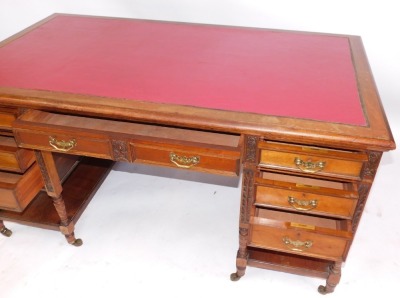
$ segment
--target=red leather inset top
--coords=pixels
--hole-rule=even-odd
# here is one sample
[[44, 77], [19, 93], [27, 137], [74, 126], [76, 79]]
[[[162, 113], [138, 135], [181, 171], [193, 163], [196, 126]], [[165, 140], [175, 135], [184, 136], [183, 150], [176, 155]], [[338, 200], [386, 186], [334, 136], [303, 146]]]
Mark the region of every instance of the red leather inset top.
[[300, 118], [356, 125], [366, 125], [358, 91], [348, 40], [344, 37], [243, 28], [120, 19], [114, 19], [59, 15], [0, 49], [0, 86], [28, 89], [56, 91], [164, 103]]

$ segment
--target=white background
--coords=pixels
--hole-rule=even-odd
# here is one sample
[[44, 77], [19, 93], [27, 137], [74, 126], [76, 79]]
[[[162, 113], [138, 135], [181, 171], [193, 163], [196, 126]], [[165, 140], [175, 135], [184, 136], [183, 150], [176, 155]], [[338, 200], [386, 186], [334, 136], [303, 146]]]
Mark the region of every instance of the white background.
[[[189, 174], [185, 180], [163, 178], [171, 172], [134, 165], [118, 165], [108, 178], [77, 225], [77, 233], [85, 242], [81, 248], [69, 247], [59, 233], [8, 223], [14, 234], [11, 238], [0, 237], [0, 297], [82, 297], [86, 295], [101, 297], [158, 297], [243, 297], [247, 295], [278, 297], [319, 297], [315, 290], [322, 280], [252, 268], [248, 268], [246, 276], [236, 283], [229, 282], [229, 274], [235, 270], [235, 257], [237, 246], [237, 225], [239, 192], [238, 188], [192, 182]], [[80, 0], [0, 0], [0, 41], [55, 12], [165, 20], [349, 34], [361, 35], [382, 101], [396, 140], [400, 143], [400, 86], [400, 20], [397, 0], [378, 0], [350, 1], [286, 0], [275, 1], [263, 0], [170, 0]], [[397, 297], [400, 278], [400, 235], [398, 226], [399, 194], [395, 188], [399, 183], [400, 155], [397, 150], [385, 154], [348, 260], [343, 269], [342, 280], [332, 297], [346, 297], [367, 295]]]

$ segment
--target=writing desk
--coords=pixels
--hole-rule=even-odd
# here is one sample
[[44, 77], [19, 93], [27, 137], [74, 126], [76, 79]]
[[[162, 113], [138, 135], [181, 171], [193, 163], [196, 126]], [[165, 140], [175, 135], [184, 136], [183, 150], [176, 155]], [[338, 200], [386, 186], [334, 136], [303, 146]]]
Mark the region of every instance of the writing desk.
[[[74, 236], [74, 225], [113, 161], [138, 162], [229, 176], [242, 176], [239, 227], [239, 248], [236, 262], [237, 270], [230, 278], [236, 280], [243, 276], [247, 265], [324, 278], [327, 286], [319, 286], [320, 293], [331, 293], [340, 280], [341, 264], [345, 261], [352, 242], [383, 152], [396, 148], [380, 101], [360, 38], [353, 36], [193, 24], [55, 14], [0, 44], [0, 108], [2, 137], [15, 141], [16, 146], [4, 145], [3, 152], [17, 152], [0, 161], [4, 171], [7, 160], [25, 161], [25, 167], [20, 165], [13, 168], [27, 181], [16, 185], [24, 191], [23, 195], [9, 194], [0, 200], [0, 218], [45, 227], [60, 229], [70, 243], [79, 246], [83, 242]], [[49, 197], [53, 198], [54, 210], [44, 207]], [[44, 183], [47, 194], [36, 195]], [[1, 220], [0, 225], [4, 234], [11, 235]], [[7, 186], [0, 184], [4, 192]]]

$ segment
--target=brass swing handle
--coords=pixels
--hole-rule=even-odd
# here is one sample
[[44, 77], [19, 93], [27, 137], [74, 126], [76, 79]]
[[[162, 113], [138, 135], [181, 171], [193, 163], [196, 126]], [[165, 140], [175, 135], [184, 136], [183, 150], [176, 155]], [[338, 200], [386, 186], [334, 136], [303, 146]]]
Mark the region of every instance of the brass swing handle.
[[303, 241], [297, 240], [293, 240], [286, 236], [282, 238], [283, 243], [291, 250], [294, 251], [303, 251], [312, 247], [313, 243], [313, 241], [309, 240]]
[[322, 161], [314, 162], [308, 161], [304, 161], [298, 157], [297, 156], [294, 160], [294, 163], [298, 169], [299, 168], [302, 171], [308, 173], [315, 173], [320, 171], [324, 169], [326, 164], [326, 162]]
[[185, 168], [187, 169], [192, 167], [200, 163], [200, 157], [198, 156], [186, 157], [188, 156], [180, 156], [176, 154], [173, 152], [171, 152], [170, 155], [170, 161], [180, 168]]
[[62, 140], [57, 140], [55, 137], [49, 136], [49, 144], [55, 149], [59, 151], [66, 152], [67, 152], [74, 148], [77, 144], [76, 140], [74, 139], [68, 141]]
[[308, 211], [313, 209], [317, 207], [318, 203], [318, 200], [312, 199], [314, 200], [299, 200], [291, 196], [288, 196], [288, 202], [294, 209], [304, 211]]

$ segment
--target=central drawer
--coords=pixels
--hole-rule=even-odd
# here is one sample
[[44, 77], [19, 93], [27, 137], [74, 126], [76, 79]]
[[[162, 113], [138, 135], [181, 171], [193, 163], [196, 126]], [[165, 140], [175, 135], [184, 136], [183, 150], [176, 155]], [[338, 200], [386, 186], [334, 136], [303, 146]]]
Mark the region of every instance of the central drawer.
[[238, 176], [240, 167], [240, 156], [238, 151], [233, 151], [215, 148], [211, 148], [202, 144], [192, 145], [194, 146], [173, 144], [157, 141], [158, 140], [150, 141], [137, 140], [131, 144], [132, 159], [138, 162], [150, 164], [154, 164], [183, 169], [200, 171], [231, 176]]
[[20, 147], [94, 157], [121, 161], [146, 163], [225, 175], [235, 176], [239, 175], [241, 148], [240, 136], [222, 133], [184, 129], [159, 125], [152, 125], [137, 123], [57, 114], [34, 110], [30, 110], [18, 118], [13, 124], [13, 129], [16, 140]]
[[266, 249], [325, 259], [342, 261], [352, 237], [350, 221], [344, 220], [308, 216], [275, 211], [261, 208], [257, 208], [255, 216], [251, 220], [251, 229], [249, 241], [250, 246]]

